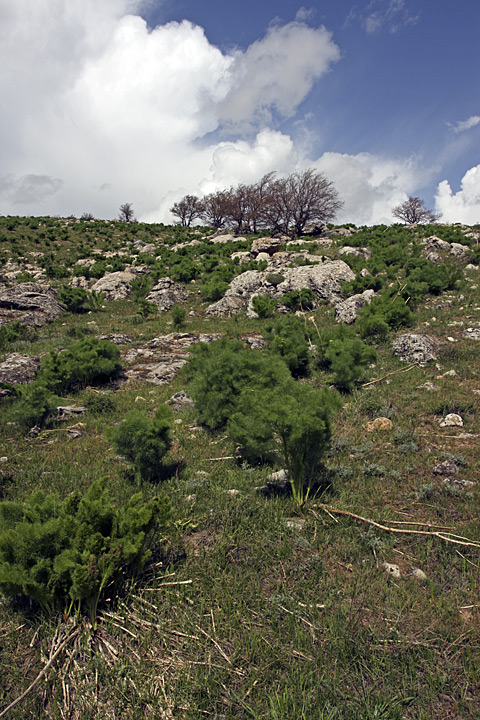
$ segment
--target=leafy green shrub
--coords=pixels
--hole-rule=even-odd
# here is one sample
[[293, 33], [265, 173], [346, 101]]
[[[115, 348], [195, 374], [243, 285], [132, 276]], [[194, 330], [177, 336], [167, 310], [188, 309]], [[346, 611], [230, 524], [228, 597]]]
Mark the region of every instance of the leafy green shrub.
[[151, 315], [157, 314], [158, 310], [157, 306], [153, 303], [152, 303], [141, 297], [137, 300], [139, 314], [143, 319], [147, 319]]
[[199, 288], [203, 298], [210, 302], [215, 302], [219, 300], [223, 297], [229, 286], [229, 283], [221, 280], [209, 280], [204, 283]]
[[285, 278], [282, 274], [278, 273], [271, 273], [266, 276], [266, 280], [267, 282], [275, 287], [280, 284], [285, 280]]
[[18, 320], [0, 326], [0, 353], [5, 352], [8, 346], [24, 335], [25, 329]]
[[98, 308], [101, 301], [101, 299], [99, 295], [93, 291], [89, 292], [82, 288], [76, 288], [65, 286], [59, 292], [57, 297], [60, 302], [65, 305], [69, 312], [80, 314], [85, 313]]
[[193, 348], [187, 370], [190, 380], [188, 386], [188, 394], [194, 400], [198, 417], [201, 423], [213, 430], [223, 426], [234, 411], [241, 392], [261, 393], [266, 389], [286, 380], [291, 377], [286, 364], [278, 357], [266, 355], [259, 351], [246, 349], [241, 341], [224, 338], [210, 344], [200, 343]]
[[107, 434], [118, 452], [132, 462], [141, 478], [150, 481], [156, 481], [160, 478], [163, 458], [170, 448], [171, 444], [170, 432], [173, 416], [171, 409], [166, 405], [162, 405], [151, 419], [139, 411], [134, 410], [128, 413], [124, 421], [119, 425], [110, 429]]
[[315, 296], [312, 290], [308, 288], [305, 288], [300, 291], [296, 290], [286, 293], [282, 296], [281, 301], [284, 305], [294, 312], [298, 310], [307, 310], [312, 309], [315, 305]]
[[365, 344], [355, 333], [353, 329], [344, 324], [340, 324], [332, 330], [324, 334], [318, 348], [318, 360], [320, 367], [331, 370], [334, 374], [334, 384], [341, 390], [349, 392], [355, 387], [355, 383], [360, 379], [367, 365], [376, 360], [376, 352], [374, 348]]
[[95, 392], [91, 392], [84, 402], [87, 412], [95, 415], [100, 414], [107, 414], [114, 411], [116, 408], [116, 404], [114, 400], [110, 395], [102, 394]]
[[318, 470], [319, 464], [327, 449], [331, 436], [331, 417], [341, 404], [337, 394], [328, 389], [314, 389], [307, 385], [303, 385], [290, 378], [288, 380], [258, 392], [243, 391], [240, 396], [234, 413], [228, 423], [228, 432], [235, 443], [240, 443], [247, 459], [252, 460], [271, 460], [279, 457], [288, 472], [294, 499], [297, 504], [302, 504], [308, 496]]
[[187, 258], [181, 258], [183, 259], [170, 267], [170, 277], [177, 282], [188, 282], [196, 278], [200, 272], [200, 268]]
[[151, 553], [148, 547], [156, 530], [166, 524], [169, 516], [169, 503], [165, 497], [155, 498], [144, 504], [141, 494], [134, 495], [127, 504], [121, 505], [110, 497], [105, 480], [94, 482], [82, 498], [78, 492], [61, 501], [57, 493], [36, 492], [23, 503], [0, 502], [0, 590], [10, 597], [22, 596], [33, 599], [47, 615], [59, 610], [69, 614], [74, 607], [78, 613], [83, 609], [88, 610], [94, 629], [98, 603], [107, 584], [120, 582], [126, 569], [137, 570], [143, 567]]
[[252, 299], [251, 303], [253, 311], [257, 314], [259, 318], [264, 319], [272, 316], [275, 310], [277, 304], [275, 300], [267, 295], [255, 295]]
[[181, 328], [185, 321], [186, 313], [186, 309], [176, 303], [175, 305], [173, 305], [171, 310], [172, 316], [173, 325], [175, 329]]
[[12, 421], [17, 423], [22, 430], [27, 430], [35, 426], [42, 427], [53, 411], [58, 405], [60, 401], [50, 390], [37, 382], [34, 382], [29, 385], [17, 385], [15, 391], [17, 398], [12, 410]]
[[389, 326], [385, 320], [383, 315], [377, 314], [369, 315], [362, 315], [357, 322], [358, 327], [361, 337], [369, 342], [384, 342], [386, 339], [390, 330]]
[[119, 350], [112, 342], [93, 338], [84, 338], [74, 342], [66, 349], [57, 353], [51, 352], [49, 356], [43, 359], [41, 368], [36, 380], [52, 391], [61, 395], [83, 388], [90, 384], [97, 384], [107, 382], [118, 375], [122, 367]]
[[271, 351], [281, 356], [294, 376], [304, 375], [307, 372], [309, 360], [309, 348], [307, 335], [304, 322], [299, 317], [293, 316], [288, 316], [275, 323], [268, 324], [264, 332], [264, 337]]

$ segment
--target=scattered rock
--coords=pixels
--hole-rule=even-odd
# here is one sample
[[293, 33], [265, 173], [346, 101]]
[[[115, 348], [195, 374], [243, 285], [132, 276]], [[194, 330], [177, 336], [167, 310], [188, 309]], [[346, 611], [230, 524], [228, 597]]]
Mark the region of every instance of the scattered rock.
[[117, 345], [124, 345], [131, 344], [132, 340], [129, 336], [125, 334], [115, 333], [109, 334], [103, 334], [98, 336], [98, 339], [103, 340], [107, 340]]
[[95, 282], [91, 289], [97, 292], [104, 292], [105, 300], [112, 301], [122, 300], [129, 297], [131, 290], [131, 284], [136, 277], [135, 273], [124, 271], [117, 271], [106, 275]]
[[397, 579], [401, 577], [400, 569], [398, 565], [385, 562], [383, 564], [384, 570], [385, 568], [386, 573]]
[[464, 489], [473, 487], [475, 484], [474, 482], [458, 478], [445, 477], [443, 480], [443, 484], [447, 487], [455, 487], [459, 489]]
[[56, 419], [63, 420], [69, 420], [72, 418], [77, 417], [82, 415], [86, 413], [86, 408], [82, 406], [58, 406], [55, 411]]
[[194, 405], [193, 400], [187, 396], [185, 390], [181, 390], [173, 395], [166, 403], [170, 406], [175, 413], [187, 405]]
[[466, 247], [461, 244], [452, 242], [450, 248], [450, 254], [456, 257], [461, 258], [465, 257], [466, 255]]
[[369, 259], [372, 255], [371, 251], [367, 248], [356, 247], [348, 246], [344, 246], [338, 250], [338, 255], [342, 256], [345, 255], [351, 255], [364, 258], [365, 259]]
[[392, 346], [394, 354], [398, 356], [401, 361], [406, 362], [413, 362], [417, 363], [421, 366], [425, 365], [429, 362], [436, 359], [438, 351], [437, 343], [429, 335], [422, 334], [407, 333], [399, 336], [394, 342]]
[[66, 310], [65, 306], [57, 301], [55, 290], [49, 286], [35, 283], [21, 283], [8, 287], [0, 284], [0, 324], [16, 320], [25, 325], [39, 327], [61, 316]]
[[151, 291], [146, 297], [146, 300], [155, 304], [160, 312], [167, 311], [174, 305], [182, 302], [186, 300], [189, 294], [184, 286], [176, 283], [168, 277], [166, 278], [161, 278]]
[[450, 243], [434, 235], [424, 239], [423, 242], [426, 246], [437, 249], [443, 251], [450, 251]]
[[27, 384], [33, 381], [40, 367], [40, 359], [34, 356], [18, 353], [10, 353], [0, 365], [0, 382], [10, 385], [21, 384]]
[[455, 474], [459, 471], [459, 466], [454, 460], [448, 459], [444, 461], [435, 465], [433, 469], [433, 473], [438, 475]]
[[267, 476], [267, 481], [271, 483], [274, 482], [280, 482], [282, 483], [288, 481], [288, 471], [284, 469], [279, 470], [279, 471], [272, 473]]
[[304, 519], [300, 518], [293, 518], [291, 519], [287, 519], [285, 522], [286, 527], [289, 529], [296, 531], [302, 531], [304, 527], [305, 521]]
[[379, 417], [367, 423], [366, 424], [366, 428], [367, 432], [374, 432], [378, 430], [384, 431], [388, 431], [393, 429], [393, 423], [389, 418], [385, 417]]
[[272, 286], [266, 279], [271, 270], [265, 271], [247, 271], [233, 279], [223, 298], [207, 308], [207, 315], [222, 317], [233, 315], [247, 308], [253, 295], [260, 294], [267, 294], [279, 301], [283, 294], [294, 290], [311, 289], [318, 300], [322, 300], [332, 304], [337, 304], [341, 299], [341, 281], [349, 281], [354, 279], [354, 273], [344, 261], [337, 260], [321, 262], [316, 265], [312, 265], [289, 268], [283, 261], [278, 266], [285, 278], [283, 282], [276, 286]]
[[475, 328], [469, 327], [470, 328], [466, 328], [462, 335], [466, 338], [476, 340], [480, 340], [480, 328]]
[[360, 309], [365, 305], [370, 303], [375, 294], [375, 293], [371, 288], [362, 293], [354, 295], [339, 303], [335, 307], [335, 321], [341, 323], [350, 324], [354, 322]]
[[226, 494], [232, 497], [236, 497], [241, 496], [242, 493], [237, 489], [236, 489], [233, 488], [226, 491]]
[[419, 568], [413, 568], [411, 571], [411, 576], [418, 580], [418, 581], [423, 582], [427, 580], [428, 579], [426, 573]]
[[272, 255], [277, 252], [281, 251], [284, 246], [283, 242], [277, 238], [272, 238], [265, 237], [261, 238], [258, 238], [253, 241], [251, 249], [251, 254], [257, 257], [259, 253], [267, 253], [268, 255]]
[[448, 427], [452, 426], [463, 427], [463, 420], [461, 416], [455, 413], [448, 413], [443, 419], [440, 423], [440, 427]]
[[425, 389], [431, 392], [440, 390], [439, 386], [435, 385], [430, 381], [428, 381], [423, 384], [419, 386], [417, 386], [417, 389]]

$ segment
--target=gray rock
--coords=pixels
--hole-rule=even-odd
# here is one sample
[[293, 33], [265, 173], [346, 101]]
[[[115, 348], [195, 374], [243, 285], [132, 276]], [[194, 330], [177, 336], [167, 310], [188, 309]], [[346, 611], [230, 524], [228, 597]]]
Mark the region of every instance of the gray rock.
[[56, 298], [56, 293], [50, 286], [37, 283], [19, 283], [9, 287], [0, 284], [0, 323], [4, 324], [14, 320], [19, 320], [21, 324], [40, 327], [62, 315], [66, 310], [65, 306], [58, 302]]
[[367, 289], [363, 293], [354, 295], [339, 303], [335, 307], [335, 321], [341, 323], [350, 324], [354, 322], [360, 309], [365, 305], [370, 303], [375, 294], [375, 292], [371, 289]]
[[170, 406], [174, 412], [176, 412], [184, 407], [189, 405], [191, 406], [194, 404], [192, 399], [186, 395], [185, 390], [181, 390], [173, 395], [166, 403]]
[[[285, 280], [274, 288], [266, 279], [271, 270], [261, 271], [250, 270], [234, 278], [223, 298], [207, 308], [207, 315], [223, 317], [235, 314], [247, 309], [253, 295], [260, 294], [267, 294], [279, 300], [285, 292], [310, 288], [318, 300], [323, 300], [332, 304], [338, 303], [341, 299], [341, 281], [349, 281], [354, 279], [354, 273], [343, 260], [320, 262], [316, 265], [288, 268], [283, 262], [281, 268]], [[292, 258], [289, 253], [284, 254]]]
[[466, 251], [468, 248], [459, 243], [451, 243], [450, 251], [450, 255], [452, 255], [459, 258], [462, 258], [466, 256]]
[[146, 297], [147, 301], [155, 304], [160, 312], [167, 311], [174, 305], [182, 302], [187, 299], [189, 294], [185, 287], [174, 282], [174, 281], [167, 277], [168, 278], [161, 278], [151, 291]]
[[105, 300], [112, 301], [122, 300], [129, 297], [131, 290], [131, 284], [136, 276], [134, 273], [125, 271], [119, 271], [117, 272], [109, 273], [95, 282], [91, 289], [97, 292], [104, 293]]
[[423, 240], [423, 242], [426, 246], [437, 250], [446, 251], [450, 251], [450, 243], [442, 239], [437, 236], [433, 235], [428, 237]]
[[440, 255], [436, 252], [435, 251], [431, 251], [426, 256], [429, 261], [435, 264], [439, 264], [440, 263], [442, 259]]
[[364, 248], [348, 246], [344, 246], [338, 250], [338, 255], [342, 256], [345, 255], [351, 255], [359, 257], [366, 259], [370, 258], [372, 254], [368, 248]]
[[40, 359], [34, 356], [18, 353], [10, 353], [0, 365], [0, 382], [10, 385], [19, 384], [27, 384], [33, 381], [40, 367]]
[[86, 413], [86, 408], [82, 406], [58, 406], [54, 413], [58, 419], [63, 420], [69, 420], [75, 417], [81, 416]]
[[383, 565], [385, 572], [393, 577], [397, 579], [401, 577], [400, 569], [398, 565], [390, 563], [384, 562]]
[[423, 582], [427, 580], [427, 576], [425, 572], [419, 568], [413, 568], [411, 572], [411, 576], [418, 580], [418, 581]]
[[406, 362], [413, 362], [423, 366], [437, 357], [438, 349], [436, 341], [432, 338], [425, 334], [406, 333], [400, 336], [394, 341], [392, 346], [394, 354], [398, 356], [401, 361]]
[[272, 255], [282, 250], [285, 244], [281, 240], [277, 238], [273, 238], [263, 237], [254, 240], [252, 244], [251, 251], [252, 255], [256, 256], [260, 253], [267, 253], [268, 255]]
[[131, 344], [132, 340], [129, 335], [117, 333], [111, 333], [109, 334], [102, 334], [98, 336], [98, 339], [103, 340], [107, 340], [117, 345], [124, 345]]
[[468, 327], [463, 333], [463, 337], [470, 339], [476, 340], [480, 340], [480, 328], [474, 328]]
[[444, 461], [435, 465], [433, 469], [433, 473], [439, 475], [448, 475], [457, 473], [459, 469], [459, 466], [454, 460], [448, 459]]
[[440, 427], [453, 427], [451, 426], [463, 427], [463, 420], [461, 416], [455, 413], [448, 413], [443, 419], [440, 423]]

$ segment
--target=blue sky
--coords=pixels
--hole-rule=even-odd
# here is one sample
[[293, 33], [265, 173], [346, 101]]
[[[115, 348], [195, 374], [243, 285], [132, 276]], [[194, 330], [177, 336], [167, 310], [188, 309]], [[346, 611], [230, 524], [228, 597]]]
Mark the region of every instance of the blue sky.
[[324, 172], [335, 184], [345, 205], [337, 219], [364, 224], [393, 221], [390, 209], [410, 195], [419, 195], [448, 222], [480, 223], [480, 5], [477, 0], [317, 0], [304, 5], [288, 0], [244, 0], [240, 3], [215, 0], [67, 0], [36, 0], [33, 12], [31, 0], [0, 0], [0, 91], [4, 100], [0, 123], [0, 214], [78, 214], [89, 210], [99, 217], [115, 217], [121, 202], [132, 202], [140, 220], [170, 222], [169, 207], [186, 192], [200, 194], [242, 182], [252, 182], [273, 169], [281, 174], [312, 167]]

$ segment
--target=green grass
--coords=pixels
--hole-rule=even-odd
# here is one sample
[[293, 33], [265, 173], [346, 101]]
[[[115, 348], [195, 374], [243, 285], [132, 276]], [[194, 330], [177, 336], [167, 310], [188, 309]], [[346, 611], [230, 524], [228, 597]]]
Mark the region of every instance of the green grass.
[[[455, 492], [448, 491], [432, 468], [447, 456], [461, 457], [460, 479], [477, 483], [480, 455], [479, 426], [480, 343], [462, 338], [463, 329], [480, 321], [480, 294], [473, 281], [437, 297], [428, 297], [415, 312], [413, 331], [429, 333], [442, 344], [437, 364], [408, 369], [391, 354], [392, 333], [379, 348], [375, 366], [366, 370], [365, 381], [380, 380], [343, 396], [343, 408], [335, 419], [332, 447], [325, 461], [333, 479], [330, 491], [298, 508], [289, 497], [266, 497], [255, 488], [265, 485], [272, 468], [243, 466], [232, 459], [235, 450], [225, 432], [210, 433], [198, 427], [194, 407], [177, 412], [162, 487], [170, 496], [173, 518], [168, 532], [158, 538], [150, 566], [101, 606], [99, 629], [93, 637], [84, 618], [78, 635], [59, 655], [39, 684], [9, 714], [9, 718], [158, 718], [238, 720], [475, 720], [480, 716], [479, 551], [474, 547], [452, 545], [434, 537], [387, 532], [351, 517], [325, 512], [322, 503], [396, 529], [440, 526], [480, 543], [478, 485]], [[155, 386], [137, 381], [99, 389], [115, 401], [106, 414], [89, 412], [74, 421], [54, 423], [33, 440], [8, 423], [9, 401], [3, 401], [0, 429], [0, 497], [21, 500], [38, 488], [59, 492], [62, 498], [75, 489], [85, 490], [96, 477], [107, 477], [111, 492], [122, 502], [140, 489], [150, 499], [159, 487], [135, 478], [129, 463], [117, 457], [104, 429], [121, 421], [132, 407], [153, 415], [158, 406], [187, 385], [182, 371], [169, 385]], [[0, 599], [0, 712], [25, 690], [74, 626], [71, 618], [42, 618], [28, 601]], [[9, 231], [10, 218], [0, 218], [3, 258], [56, 248], [63, 263], [79, 256], [79, 244], [104, 250], [124, 247], [138, 237], [161, 247], [175, 238], [175, 229], [137, 225], [136, 233], [121, 223], [66, 224], [63, 219], [40, 219], [35, 229], [28, 218], [20, 218]], [[128, 334], [132, 342], [120, 348], [123, 353], [173, 329], [171, 311], [140, 322], [135, 298], [111, 304], [86, 316], [67, 314], [25, 339], [17, 339], [7, 350], [40, 354], [66, 346], [81, 331]], [[262, 332], [264, 321], [244, 317], [209, 319], [197, 290], [200, 279], [191, 288], [183, 332], [217, 332], [233, 337]], [[332, 308], [321, 307], [310, 315], [321, 332], [334, 326]], [[365, 424], [380, 415], [391, 418], [393, 430], [368, 433]], [[465, 427], [440, 429], [439, 420], [448, 412], [460, 412]], [[332, 382], [331, 372], [315, 370], [303, 381], [319, 387]], [[363, 230], [358, 244], [379, 243], [383, 232]], [[64, 404], [84, 404], [93, 391], [88, 389], [65, 398]], [[385, 573], [383, 562], [398, 564], [402, 576], [398, 580]], [[69, 437], [68, 428], [79, 421], [82, 437]], [[428, 576], [422, 583], [410, 574], [417, 567]], [[420, 386], [429, 381], [439, 388], [431, 393]], [[60, 287], [69, 278], [49, 281]], [[335, 247], [320, 253], [335, 257]]]

